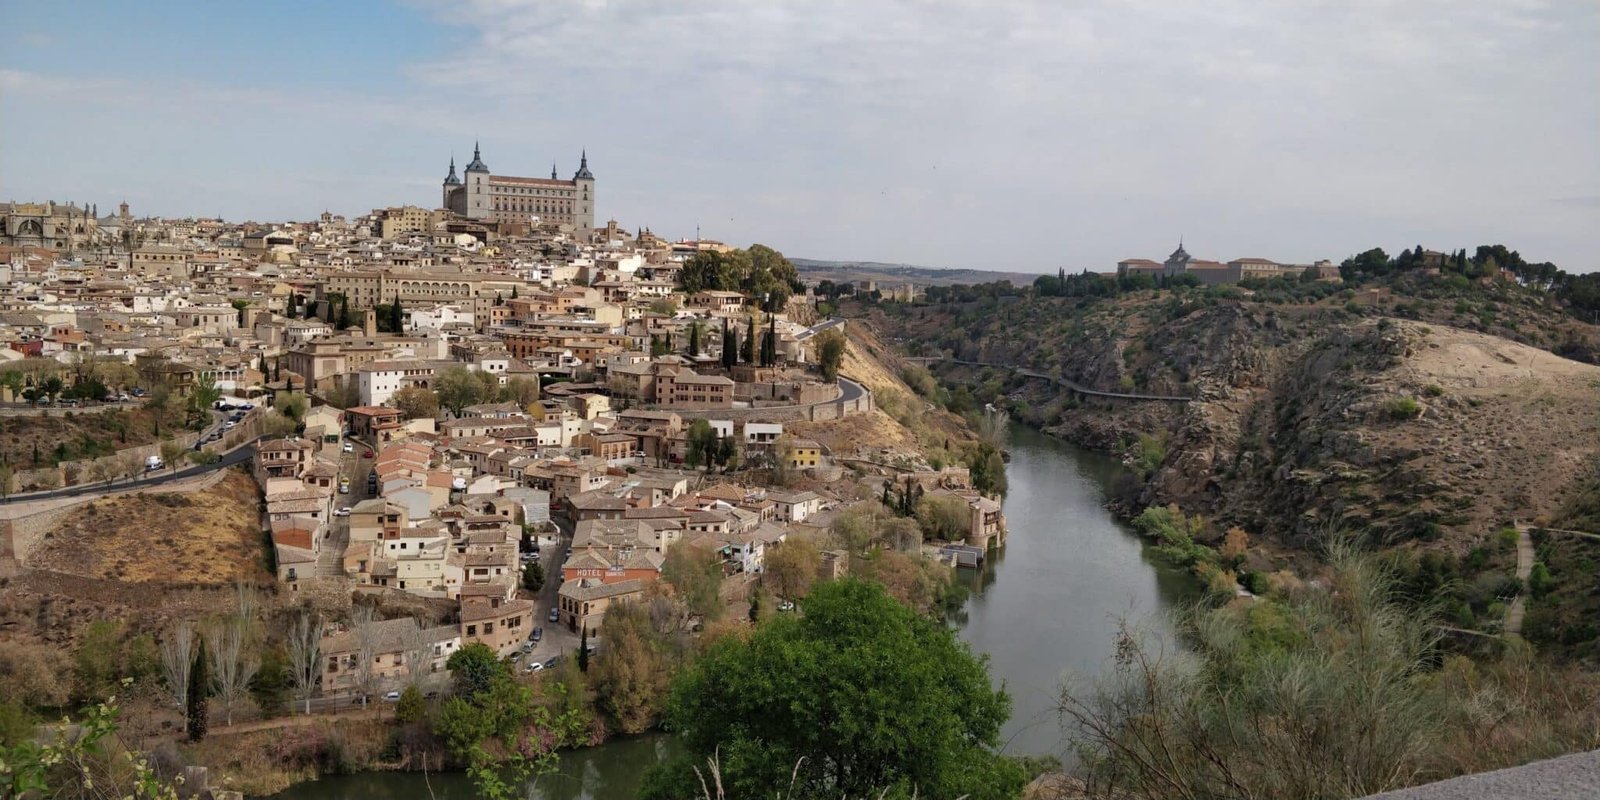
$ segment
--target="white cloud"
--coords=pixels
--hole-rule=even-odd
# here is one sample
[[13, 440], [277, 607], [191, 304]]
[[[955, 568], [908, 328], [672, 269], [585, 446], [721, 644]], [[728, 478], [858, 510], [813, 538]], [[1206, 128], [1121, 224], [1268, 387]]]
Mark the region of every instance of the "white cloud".
[[[1162, 252], [1181, 229], [1208, 256], [1337, 257], [1372, 244], [1398, 248], [1434, 236], [1443, 247], [1499, 238], [1533, 256], [1592, 269], [1587, 232], [1600, 225], [1594, 205], [1551, 199], [1593, 197], [1600, 188], [1594, 133], [1600, 129], [1600, 5], [1532, 2], [1352, 2], [1292, 3], [1086, 0], [1082, 2], [847, 2], [843, 0], [558, 3], [539, 0], [461, 0], [413, 6], [456, 33], [457, 46], [405, 69], [406, 89], [376, 98], [358, 87], [299, 92], [193, 85], [156, 87], [135, 79], [67, 86], [48, 74], [0, 73], [0, 89], [16, 107], [99, 122], [151, 120], [163, 136], [176, 129], [214, 164], [228, 150], [207, 139], [228, 138], [260, 155], [315, 167], [315, 195], [349, 210], [400, 201], [429, 202], [417, 189], [479, 136], [495, 170], [538, 174], [554, 155], [567, 173], [586, 146], [601, 180], [601, 214], [679, 235], [695, 225], [735, 242], [760, 237], [792, 253], [981, 266], [1103, 268], [1121, 256]], [[237, 185], [241, 205], [268, 186], [274, 204], [306, 203], [281, 174]]]

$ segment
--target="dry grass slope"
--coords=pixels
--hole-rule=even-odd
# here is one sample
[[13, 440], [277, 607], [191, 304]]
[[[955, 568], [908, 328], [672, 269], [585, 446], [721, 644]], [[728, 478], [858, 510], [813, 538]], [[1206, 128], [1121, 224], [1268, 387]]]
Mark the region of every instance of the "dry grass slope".
[[92, 501], [65, 518], [28, 562], [29, 567], [124, 583], [165, 583], [195, 585], [228, 585], [238, 581], [257, 582], [271, 580], [263, 565], [258, 489], [249, 475], [232, 469], [216, 486], [194, 493], [142, 493]]

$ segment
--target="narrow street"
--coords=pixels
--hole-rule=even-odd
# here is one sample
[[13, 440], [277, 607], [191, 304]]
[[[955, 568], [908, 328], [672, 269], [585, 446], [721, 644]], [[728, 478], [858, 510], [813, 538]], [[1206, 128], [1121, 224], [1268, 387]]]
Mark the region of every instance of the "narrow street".
[[[349, 494], [336, 494], [335, 508], [352, 507], [373, 496], [368, 492], [366, 476], [373, 466], [373, 459], [364, 457], [370, 450], [363, 444], [355, 442], [353, 452], [343, 452], [341, 441], [339, 453], [339, 476], [349, 480]], [[333, 516], [319, 553], [316, 573], [316, 577], [341, 577], [345, 575], [343, 561], [349, 542], [349, 516]]]

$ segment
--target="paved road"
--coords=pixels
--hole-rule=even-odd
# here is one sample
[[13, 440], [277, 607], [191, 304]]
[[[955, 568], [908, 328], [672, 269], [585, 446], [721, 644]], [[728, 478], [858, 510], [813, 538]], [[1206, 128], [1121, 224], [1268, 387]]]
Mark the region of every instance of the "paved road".
[[206, 465], [197, 465], [175, 471], [164, 471], [129, 481], [109, 484], [99, 483], [87, 484], [49, 491], [13, 495], [1, 502], [26, 502], [102, 494], [154, 487], [174, 481], [185, 479], [250, 461], [255, 453], [255, 442], [253, 441], [226, 454], [217, 462]]
[[855, 400], [863, 395], [865, 391], [864, 387], [860, 384], [847, 378], [840, 376], [838, 380], [841, 391], [841, 395], [839, 399], [842, 402], [850, 402]]
[[1560, 798], [1600, 798], [1600, 750], [1536, 762], [1518, 767], [1460, 777], [1422, 786], [1369, 796], [1367, 800], [1537, 800], [1554, 800]]

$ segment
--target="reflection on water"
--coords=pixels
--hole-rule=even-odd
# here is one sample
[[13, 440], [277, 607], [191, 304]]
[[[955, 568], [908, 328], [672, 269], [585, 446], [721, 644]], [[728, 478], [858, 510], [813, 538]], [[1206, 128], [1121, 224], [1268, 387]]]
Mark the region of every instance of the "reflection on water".
[[1115, 460], [1077, 448], [1015, 424], [1010, 434], [1009, 492], [1004, 504], [1009, 532], [1005, 551], [994, 554], [982, 570], [961, 570], [962, 578], [973, 591], [959, 634], [978, 651], [990, 655], [992, 673], [1013, 695], [1013, 713], [1001, 736], [1007, 753], [1068, 755], [1056, 711], [1059, 684], [1064, 673], [1091, 677], [1104, 669], [1113, 651], [1117, 621], [1124, 617], [1158, 633], [1167, 632], [1162, 612], [1187, 594], [1189, 582], [1181, 573], [1148, 560], [1142, 542], [1103, 507], [1106, 490], [1122, 468]]
[[[614, 739], [601, 747], [563, 753], [557, 773], [536, 778], [526, 796], [527, 800], [621, 800], [636, 796], [644, 772], [651, 765], [668, 759], [680, 752], [676, 740], [663, 733]], [[274, 800], [385, 800], [389, 798], [429, 798], [440, 800], [474, 800], [477, 796], [465, 773], [437, 773], [424, 777], [417, 773], [364, 773], [353, 775], [329, 776], [315, 782], [300, 785], [274, 796]]]
[[[1110, 661], [1118, 618], [1129, 618], [1158, 633], [1166, 629], [1160, 612], [1190, 595], [1191, 583], [1180, 573], [1150, 560], [1140, 541], [1103, 508], [1104, 493], [1121, 468], [1113, 459], [1084, 451], [1015, 424], [1010, 434], [1009, 493], [1004, 505], [1009, 529], [1007, 549], [993, 555], [982, 570], [960, 570], [960, 578], [974, 592], [965, 609], [952, 619], [975, 651], [990, 655], [992, 675], [1013, 695], [1013, 715], [1001, 733], [1006, 753], [1049, 754], [1071, 761], [1055, 711], [1058, 686], [1063, 673], [1093, 677]], [[615, 740], [601, 747], [563, 755], [560, 774], [539, 779], [528, 795], [529, 800], [621, 800], [635, 796], [645, 768], [676, 753], [675, 739], [660, 734]], [[294, 788], [276, 797], [286, 800], [372, 800], [395, 797], [427, 797], [429, 786], [438, 800], [463, 800], [474, 796], [464, 774], [433, 775], [425, 787], [422, 776], [400, 772], [330, 777]]]

